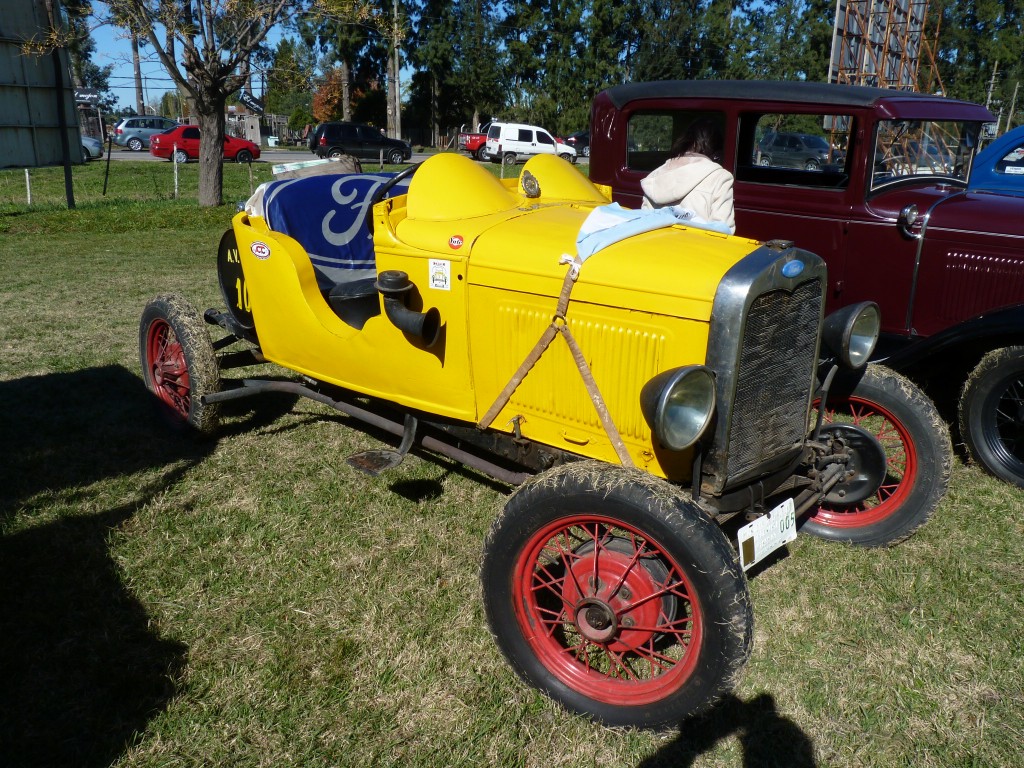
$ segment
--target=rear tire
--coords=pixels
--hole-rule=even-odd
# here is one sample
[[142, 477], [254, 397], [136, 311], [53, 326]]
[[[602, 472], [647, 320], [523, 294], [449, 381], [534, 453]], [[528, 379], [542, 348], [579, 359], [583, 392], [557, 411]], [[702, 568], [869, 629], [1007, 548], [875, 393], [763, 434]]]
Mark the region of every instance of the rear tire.
[[138, 138], [134, 137], [129, 139], [127, 143], [127, 148], [131, 151], [137, 152], [142, 150], [144, 146], [142, 141]]
[[180, 164], [184, 164], [188, 162], [189, 157], [186, 151], [178, 149], [180, 150], [175, 151], [173, 155], [173, 161]]
[[220, 418], [217, 404], [204, 404], [201, 400], [203, 395], [220, 391], [219, 367], [212, 343], [200, 316], [187, 300], [176, 294], [164, 294], [156, 297], [146, 305], [141, 317], [139, 343], [141, 368], [145, 386], [155, 396], [162, 415], [176, 428], [193, 430], [203, 436], [215, 433]]
[[401, 165], [404, 161], [403, 155], [401, 151], [396, 149], [390, 152], [387, 157], [387, 163], [394, 165]]
[[504, 154], [502, 159], [503, 164], [507, 166], [512, 166], [516, 164], [517, 157], [515, 153], [510, 152]]
[[963, 387], [959, 404], [959, 430], [971, 459], [994, 476], [1019, 487], [1024, 487], [1024, 345], [993, 350], [985, 355], [969, 376]]
[[885, 476], [874, 494], [856, 504], [824, 503], [804, 520], [801, 531], [822, 538], [865, 546], [889, 546], [908, 538], [931, 517], [946, 492], [952, 465], [952, 447], [947, 428], [931, 401], [909, 380], [887, 368], [872, 364], [862, 371], [838, 377], [829, 395], [825, 423], [845, 422], [859, 426], [875, 437], [885, 451]]
[[530, 480], [514, 493], [486, 539], [481, 573], [485, 612], [498, 645], [519, 676], [567, 708], [613, 726], [658, 727], [677, 724], [685, 717], [704, 710], [731, 691], [751, 649], [753, 620], [746, 580], [733, 549], [722, 531], [695, 503], [670, 484], [638, 471], [595, 462], [580, 462], [555, 468]]
[[247, 150], [240, 150], [236, 155], [236, 162], [240, 164], [251, 163], [253, 159], [252, 153]]

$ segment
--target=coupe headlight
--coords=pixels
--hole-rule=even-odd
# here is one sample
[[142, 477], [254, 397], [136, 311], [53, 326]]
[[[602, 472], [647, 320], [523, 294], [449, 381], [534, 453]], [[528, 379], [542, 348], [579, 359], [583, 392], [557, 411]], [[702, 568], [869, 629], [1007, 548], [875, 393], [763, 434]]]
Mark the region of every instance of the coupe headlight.
[[873, 352], [878, 339], [880, 328], [880, 312], [878, 306], [872, 302], [863, 302], [840, 309], [827, 317], [823, 329], [823, 342], [835, 354], [839, 356], [843, 364], [850, 368], [856, 369], [865, 365]]
[[643, 386], [640, 397], [641, 410], [648, 424], [661, 444], [671, 450], [683, 450], [694, 444], [708, 427], [714, 413], [716, 401], [714, 373], [704, 366], [685, 366], [660, 373]]

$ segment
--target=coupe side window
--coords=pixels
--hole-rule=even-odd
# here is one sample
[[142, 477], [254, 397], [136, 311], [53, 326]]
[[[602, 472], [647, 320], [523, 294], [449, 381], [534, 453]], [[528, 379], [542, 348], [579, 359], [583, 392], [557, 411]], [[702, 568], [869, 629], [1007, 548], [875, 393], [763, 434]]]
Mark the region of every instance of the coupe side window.
[[1024, 175], [1024, 143], [1013, 148], [996, 163], [994, 168], [995, 172], [1008, 175], [1020, 176]]
[[755, 113], [741, 115], [739, 128], [736, 176], [738, 181], [795, 186], [805, 186], [841, 189], [848, 186], [848, 141], [853, 132], [853, 119], [849, 115], [821, 113], [807, 114], [779, 113]]
[[185, 129], [182, 133], [182, 138], [189, 139], [200, 139], [200, 133], [198, 127], [190, 127]]
[[685, 134], [686, 129], [696, 120], [709, 118], [719, 122], [724, 132], [725, 126], [725, 115], [720, 112], [690, 110], [639, 111], [632, 114], [627, 125], [627, 167], [631, 170], [646, 172], [652, 171], [671, 157], [673, 143]]

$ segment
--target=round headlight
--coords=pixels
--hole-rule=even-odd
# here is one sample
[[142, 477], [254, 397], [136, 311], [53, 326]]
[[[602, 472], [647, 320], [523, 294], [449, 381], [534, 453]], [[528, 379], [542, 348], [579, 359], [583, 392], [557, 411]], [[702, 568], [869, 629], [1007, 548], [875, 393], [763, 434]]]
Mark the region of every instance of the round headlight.
[[708, 427], [714, 412], [716, 400], [714, 374], [705, 366], [687, 366], [658, 374], [643, 387], [640, 398], [643, 415], [660, 443], [670, 450], [683, 450], [694, 444]]
[[823, 341], [832, 352], [838, 355], [846, 366], [856, 369], [866, 364], [874, 350], [880, 332], [880, 312], [878, 306], [872, 302], [863, 302], [843, 308], [833, 313], [826, 318], [823, 330]]

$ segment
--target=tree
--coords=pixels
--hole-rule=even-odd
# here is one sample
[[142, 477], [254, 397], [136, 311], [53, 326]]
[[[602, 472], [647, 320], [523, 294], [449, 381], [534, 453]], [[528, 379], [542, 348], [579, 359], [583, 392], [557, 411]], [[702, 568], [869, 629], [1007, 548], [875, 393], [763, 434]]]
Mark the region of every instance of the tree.
[[[145, 39], [176, 84], [189, 97], [201, 131], [199, 166], [199, 202], [201, 206], [221, 205], [223, 183], [222, 150], [225, 128], [225, 107], [227, 98], [247, 82], [250, 75], [250, 60], [273, 27], [286, 22], [305, 5], [306, 0], [107, 0], [112, 22]], [[357, 0], [328, 0], [322, 0], [320, 9], [337, 15], [358, 13]], [[165, 34], [162, 39], [157, 32], [162, 29]]]

